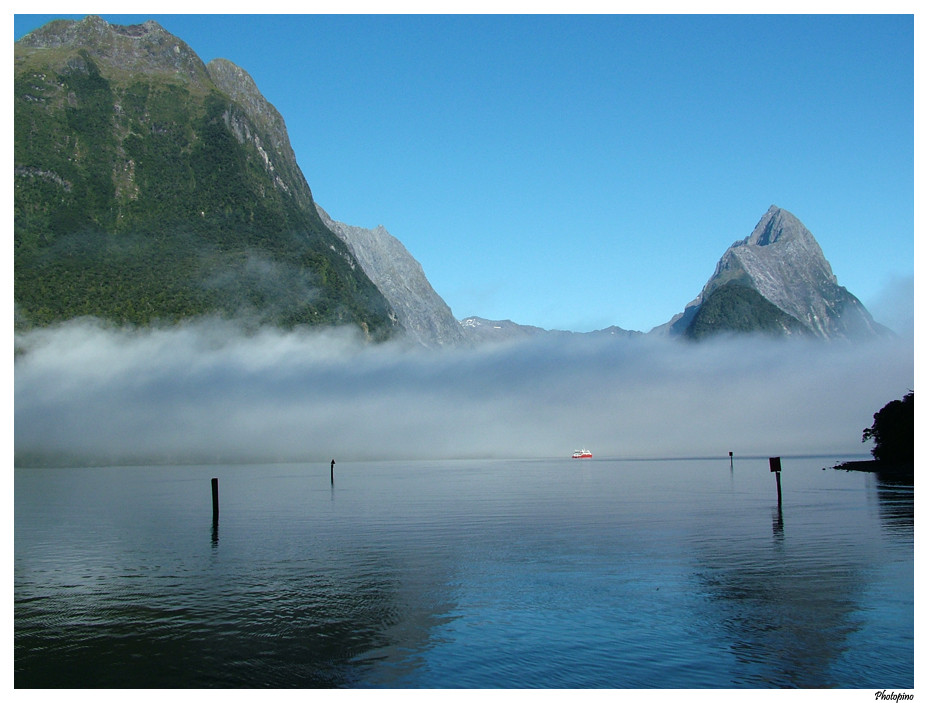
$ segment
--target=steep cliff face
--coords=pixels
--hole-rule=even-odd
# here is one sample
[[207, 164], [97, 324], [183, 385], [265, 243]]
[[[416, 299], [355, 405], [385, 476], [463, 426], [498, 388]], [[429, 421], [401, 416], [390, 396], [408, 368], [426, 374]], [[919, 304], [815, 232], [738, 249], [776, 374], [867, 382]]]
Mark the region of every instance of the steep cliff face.
[[436, 293], [427, 279], [421, 266], [411, 255], [402, 243], [381, 226], [371, 230], [335, 221], [317, 204], [318, 211], [325, 225], [346, 243], [364, 271], [390, 303], [408, 337], [421, 345], [432, 348], [460, 346], [469, 342], [462, 328], [443, 299]]
[[345, 243], [326, 228], [315, 209], [311, 192], [296, 162], [281, 115], [263, 98], [248, 73], [221, 58], [206, 66], [187, 45], [152, 21], [124, 28], [92, 16], [79, 22], [57, 20], [22, 38], [14, 47], [14, 293], [18, 326], [44, 325], [85, 314], [140, 325], [217, 314], [278, 326], [350, 324], [359, 327], [369, 339], [387, 339], [402, 330], [389, 304], [363, 271]]
[[771, 206], [748, 237], [735, 243], [723, 254], [714, 272], [697, 298], [685, 307], [685, 311], [657, 330], [692, 337], [703, 337], [722, 332], [741, 332], [760, 331], [771, 334], [808, 336], [826, 339], [855, 338], [885, 334], [887, 330], [875, 322], [860, 301], [839, 284], [817, 241], [794, 215], [776, 206]]
[[310, 188], [298, 166], [282, 116], [263, 96], [252, 78], [246, 71], [227, 60], [219, 58], [210, 61], [206, 68], [214, 84], [242, 109], [247, 119], [237, 119], [230, 113], [227, 123], [239, 142], [253, 144], [275, 186], [293, 197], [301, 206], [314, 211], [314, 206]]

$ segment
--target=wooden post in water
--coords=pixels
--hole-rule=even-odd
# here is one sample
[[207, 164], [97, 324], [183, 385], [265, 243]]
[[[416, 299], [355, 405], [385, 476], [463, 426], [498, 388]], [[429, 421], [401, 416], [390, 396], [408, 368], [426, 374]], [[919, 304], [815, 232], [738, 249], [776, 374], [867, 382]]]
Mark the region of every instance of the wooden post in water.
[[733, 471], [733, 452], [731, 451], [729, 451], [730, 463], [730, 467]]
[[778, 505], [782, 504], [781, 484], [780, 480], [781, 462], [780, 457], [770, 457], [769, 460], [770, 471], [775, 473], [778, 499]]
[[213, 522], [218, 524], [219, 516], [219, 503], [218, 482], [218, 478], [211, 478], [212, 498]]
[[330, 469], [330, 483], [334, 485], [334, 470], [335, 460], [333, 459], [331, 460]]

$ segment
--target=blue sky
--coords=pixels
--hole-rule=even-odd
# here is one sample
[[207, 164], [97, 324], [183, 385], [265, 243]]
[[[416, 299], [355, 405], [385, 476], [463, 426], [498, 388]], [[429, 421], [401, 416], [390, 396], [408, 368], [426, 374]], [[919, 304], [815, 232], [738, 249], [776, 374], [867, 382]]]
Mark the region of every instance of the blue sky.
[[[286, 121], [293, 149], [316, 199], [336, 220], [368, 228], [382, 224], [405, 245], [458, 318], [472, 315], [582, 332], [613, 325], [644, 331], [665, 322], [698, 294], [728, 245], [747, 236], [772, 203], [791, 211], [814, 233], [840, 282], [861, 299], [877, 318], [893, 326], [900, 294], [911, 310], [914, 269], [914, 23], [911, 15], [879, 16], [523, 16], [101, 15], [112, 24], [134, 24], [151, 18], [189, 44], [206, 61], [223, 56], [246, 70]], [[16, 15], [15, 39], [57, 16], [79, 19], [80, 15]]]

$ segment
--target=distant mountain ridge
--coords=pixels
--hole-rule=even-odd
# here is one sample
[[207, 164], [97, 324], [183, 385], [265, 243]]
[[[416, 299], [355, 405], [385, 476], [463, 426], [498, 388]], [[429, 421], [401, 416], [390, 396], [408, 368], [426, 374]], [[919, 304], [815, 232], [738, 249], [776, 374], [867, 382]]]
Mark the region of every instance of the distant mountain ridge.
[[541, 337], [550, 338], [589, 338], [604, 337], [628, 339], [642, 336], [642, 332], [626, 330], [616, 326], [612, 326], [599, 330], [588, 332], [577, 332], [562, 330], [550, 330], [534, 326], [518, 324], [510, 320], [490, 320], [476, 316], [472, 316], [459, 321], [469, 339], [476, 344], [509, 342]]

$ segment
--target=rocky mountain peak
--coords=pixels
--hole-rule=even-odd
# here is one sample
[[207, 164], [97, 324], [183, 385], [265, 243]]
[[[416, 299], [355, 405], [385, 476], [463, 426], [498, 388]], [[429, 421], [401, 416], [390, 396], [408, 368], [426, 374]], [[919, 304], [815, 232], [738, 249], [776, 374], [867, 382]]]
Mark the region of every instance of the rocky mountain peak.
[[[815, 329], [821, 326], [817, 320], [819, 313], [825, 313], [820, 304], [822, 296], [831, 298], [838, 287], [836, 278], [821, 248], [810, 231], [792, 213], [772, 205], [747, 238], [734, 244], [723, 257], [719, 265], [723, 271], [736, 272], [765, 298], [784, 311]], [[717, 280], [709, 282], [703, 296], [733, 277], [722, 275]]]
[[[767, 330], [777, 330], [786, 335], [808, 335], [825, 339], [865, 336], [882, 333], [882, 328], [874, 322], [859, 300], [840, 286], [814, 235], [791, 213], [772, 204], [746, 239], [735, 242], [723, 255], [699, 296], [666, 326], [671, 333], [691, 335], [697, 325], [703, 335], [715, 331], [751, 331], [760, 319]], [[737, 292], [739, 288], [754, 291], [751, 295]], [[710, 308], [705, 305], [714, 295], [716, 299]]]
[[761, 219], [747, 238], [732, 245], [729, 251], [754, 278], [754, 282], [762, 294], [775, 293], [770, 287], [771, 281], [769, 276], [764, 276], [762, 269], [773, 266], [777, 275], [784, 277], [782, 282], [797, 284], [801, 282], [837, 285], [837, 280], [820, 246], [810, 231], [790, 212], [772, 205]]
[[758, 223], [751, 235], [744, 240], [744, 244], [760, 246], [766, 246], [780, 242], [795, 240], [807, 240], [812, 239], [812, 235], [793, 214], [772, 204], [768, 210]]
[[48, 49], [63, 48], [81, 49], [96, 61], [100, 61], [112, 68], [127, 74], [149, 74], [159, 72], [172, 73], [186, 81], [199, 86], [207, 86], [209, 79], [204, 63], [186, 43], [168, 32], [155, 21], [149, 20], [142, 24], [125, 26], [111, 25], [97, 15], [90, 15], [81, 20], [55, 20], [21, 38], [18, 43], [27, 47]]

